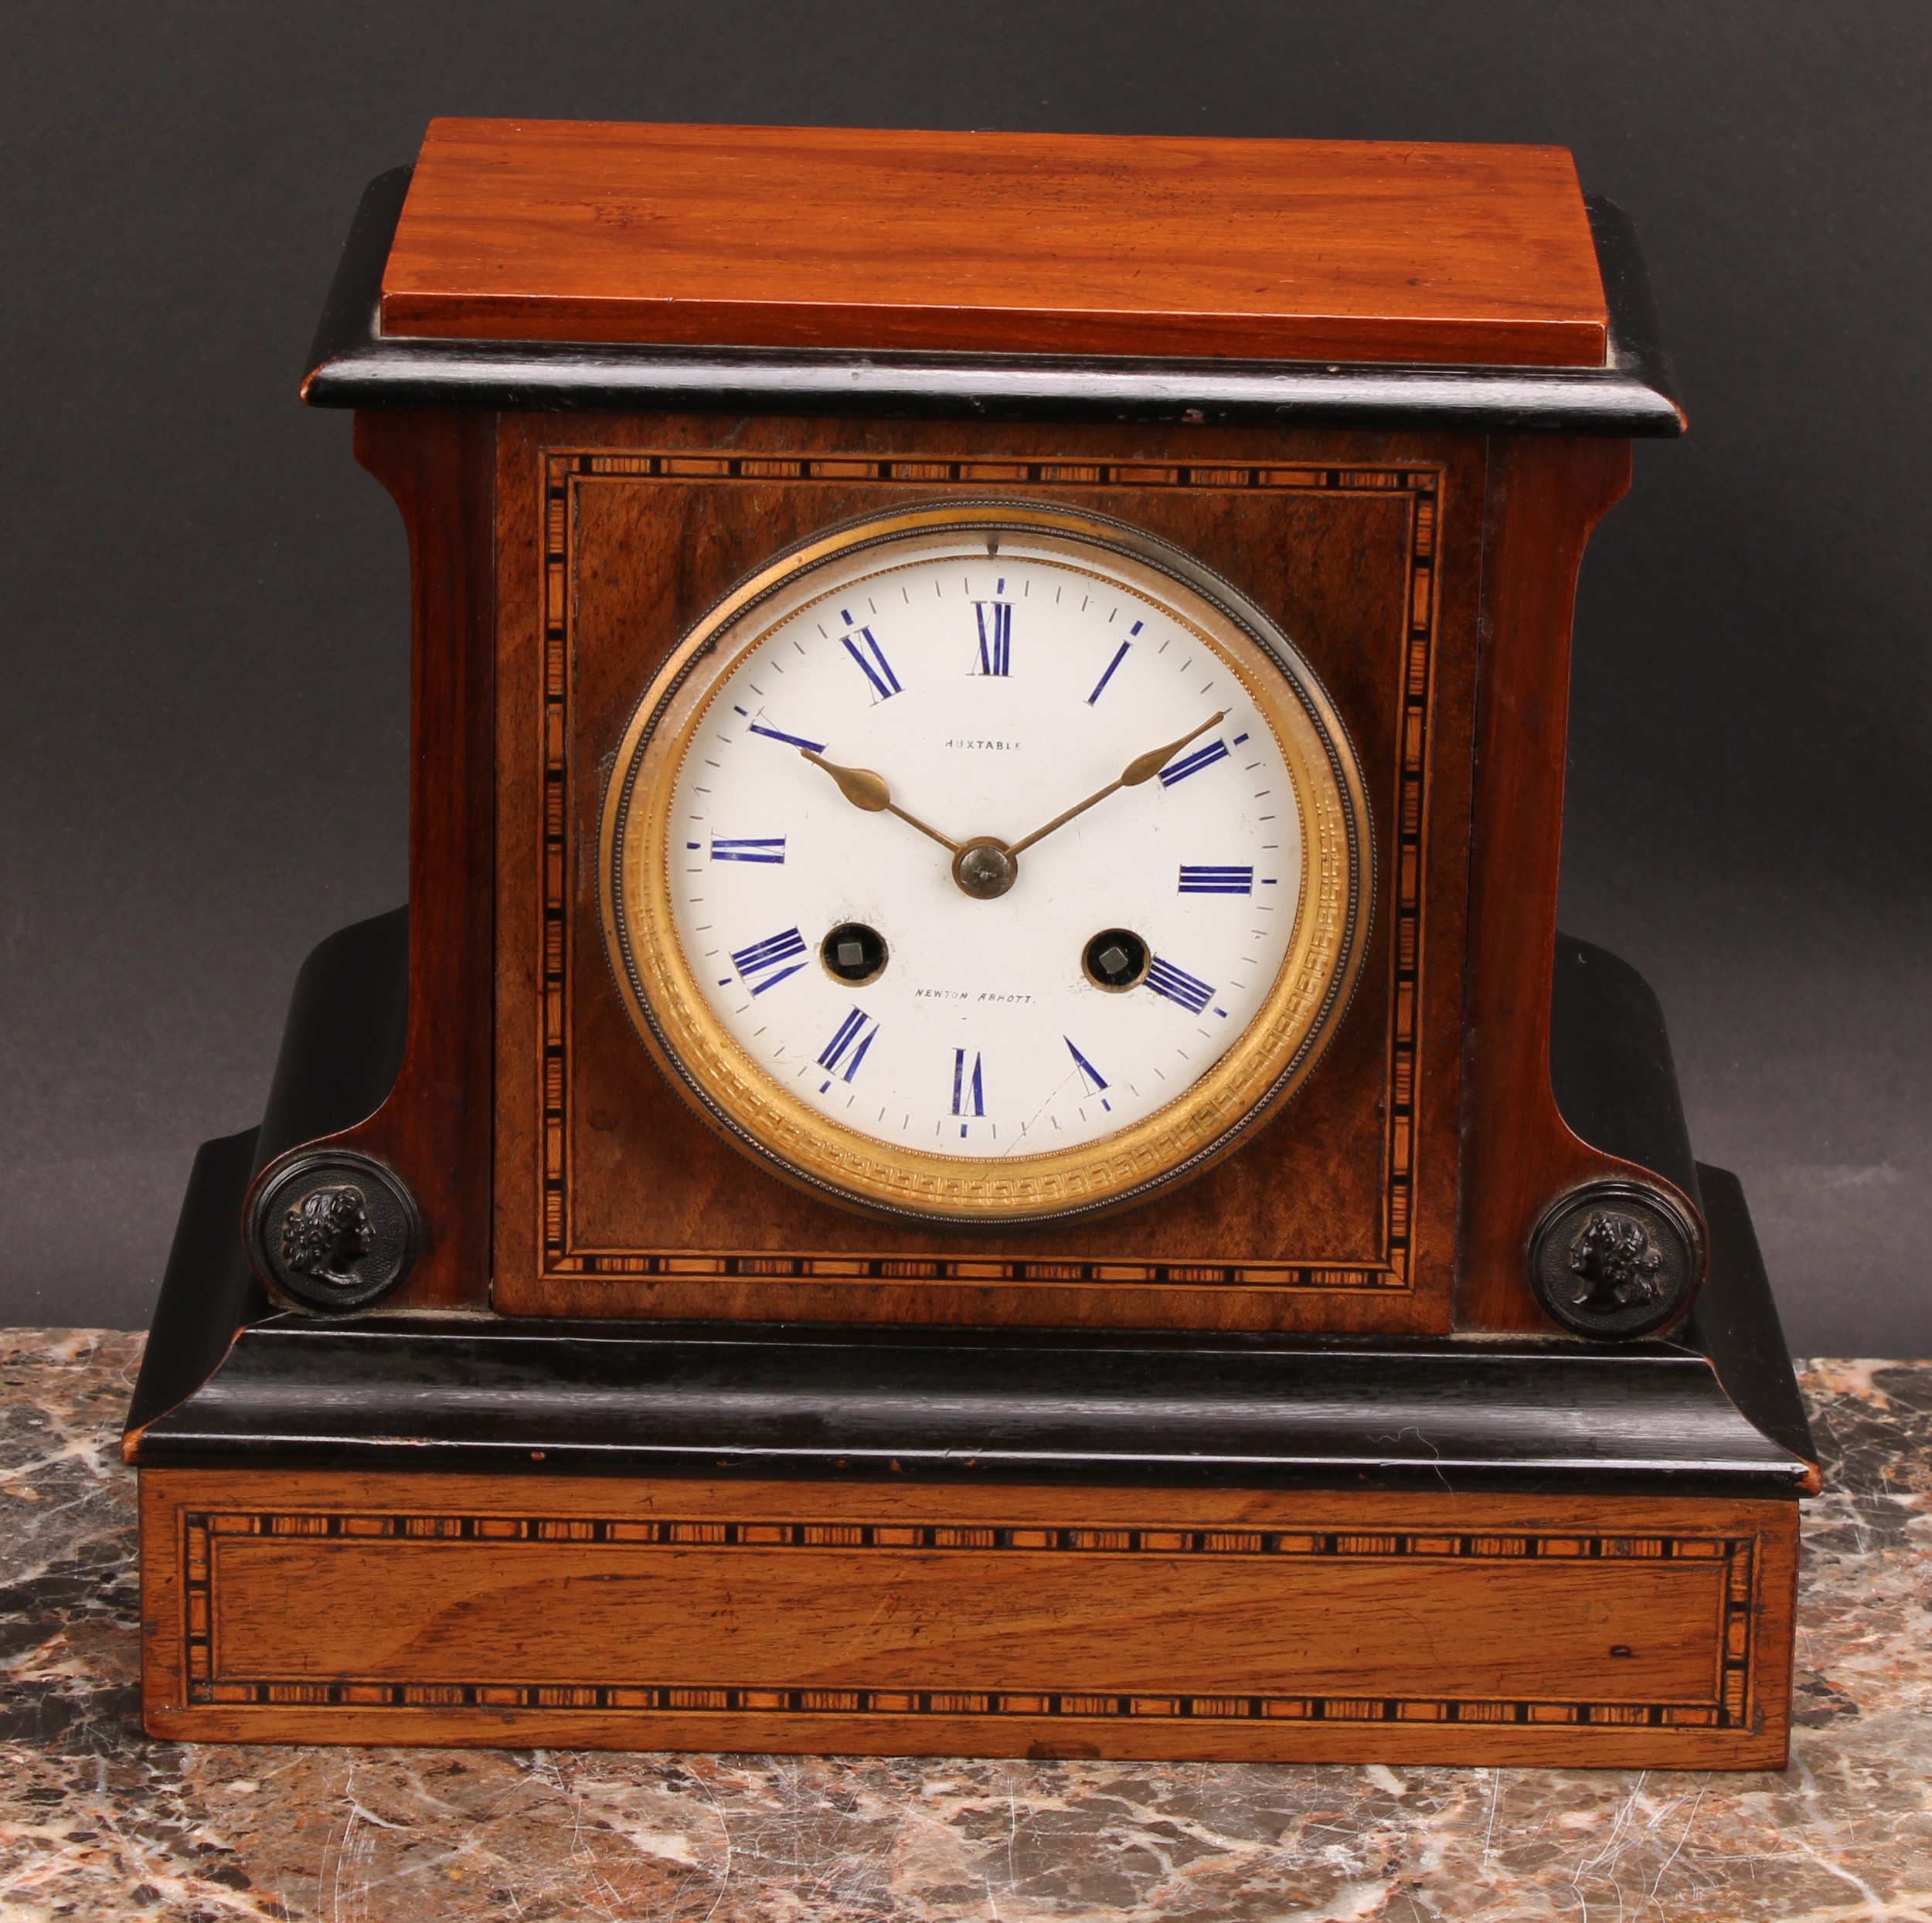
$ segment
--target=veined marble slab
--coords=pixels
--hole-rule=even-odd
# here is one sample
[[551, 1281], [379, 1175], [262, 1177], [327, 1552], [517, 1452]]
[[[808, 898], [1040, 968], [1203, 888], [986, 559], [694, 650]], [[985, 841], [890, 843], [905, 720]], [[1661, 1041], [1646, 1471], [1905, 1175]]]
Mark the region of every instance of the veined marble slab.
[[1802, 1376], [1829, 1490], [1807, 1507], [1794, 1763], [1781, 1775], [682, 1756], [583, 1752], [235, 1748], [152, 1744], [138, 1729], [134, 1483], [115, 1446], [141, 1338], [110, 1331], [12, 1330], [0, 1332], [0, 1640], [9, 1685], [0, 1717], [0, 1917], [204, 1923], [264, 1918], [372, 1923], [587, 1918], [672, 1923], [1062, 1923], [1160, 1918], [1183, 1923], [1516, 1923], [1526, 1919], [1814, 1923], [1932, 1917], [1932, 1364], [1814, 1361]]

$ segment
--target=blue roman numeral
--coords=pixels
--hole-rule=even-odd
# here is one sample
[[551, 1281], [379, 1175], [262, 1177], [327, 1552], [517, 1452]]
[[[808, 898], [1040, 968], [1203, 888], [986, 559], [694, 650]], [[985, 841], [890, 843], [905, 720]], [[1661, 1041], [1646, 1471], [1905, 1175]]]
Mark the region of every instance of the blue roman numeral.
[[1009, 675], [1012, 604], [996, 601], [975, 601], [978, 638], [978, 671], [981, 675], [1004, 677]]
[[1253, 870], [1252, 866], [1193, 865], [1179, 865], [1179, 894], [1250, 895], [1253, 889]]
[[826, 744], [790, 734], [756, 722], [749, 722], [749, 732], [786, 743], [792, 746], [811, 750], [815, 753], [822, 753]]
[[[1092, 705], [1097, 702], [1130, 649], [1131, 643], [1123, 640], [1087, 701], [1087, 705]], [[1140, 623], [1136, 623], [1135, 632], [1138, 631]]]
[[795, 926], [731, 954], [734, 967], [754, 996], [760, 994], [803, 967], [805, 963], [792, 960], [805, 953], [805, 944]]
[[[902, 691], [901, 686], [869, 627], [858, 627], [855, 634], [841, 636], [843, 644], [882, 701]], [[841, 614], [849, 627], [854, 626], [852, 616], [842, 609]], [[859, 645], [862, 640], [872, 658]]]
[[783, 865], [785, 858], [785, 837], [757, 838], [730, 838], [713, 837], [710, 858], [712, 861], [768, 865]]
[[952, 1113], [956, 1116], [982, 1117], [985, 1113], [981, 1056], [975, 1052], [968, 1072], [966, 1051], [956, 1048], [953, 1088]]
[[1216, 992], [1214, 989], [1158, 956], [1151, 960], [1144, 986], [1198, 1015], [1206, 1008]]
[[1164, 787], [1169, 787], [1191, 775], [1228, 756], [1230, 750], [1225, 742], [1218, 739], [1169, 764], [1160, 771], [1158, 778]]
[[1106, 1079], [1068, 1038], [1063, 1036], [1082, 1079], [1083, 1092], [1090, 1094], [1099, 1092], [1110, 1086]]
[[[879, 1032], [879, 1023], [869, 1021], [862, 1009], [853, 1007], [817, 1059], [818, 1065], [831, 1075], [851, 1084], [865, 1056]], [[830, 1080], [821, 1085], [821, 1093], [830, 1088]]]

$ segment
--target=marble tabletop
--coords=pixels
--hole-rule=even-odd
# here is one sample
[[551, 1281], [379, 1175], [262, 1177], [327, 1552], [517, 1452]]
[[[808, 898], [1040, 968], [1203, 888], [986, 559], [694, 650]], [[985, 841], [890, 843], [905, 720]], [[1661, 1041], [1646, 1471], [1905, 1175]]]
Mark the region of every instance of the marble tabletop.
[[1784, 1773], [1737, 1775], [1326, 1766], [761, 1758], [587, 1752], [235, 1748], [157, 1744], [139, 1730], [134, 1486], [115, 1443], [141, 1339], [114, 1331], [0, 1330], [0, 1642], [9, 1685], [0, 1711], [0, 1917], [206, 1923], [264, 1918], [374, 1923], [590, 1918], [672, 1923], [1052, 1923], [1156, 1918], [1214, 1923], [1422, 1923], [1434, 1919], [1932, 1919], [1932, 1364], [1814, 1361], [1802, 1376], [1830, 1486], [1807, 1507], [1794, 1758]]

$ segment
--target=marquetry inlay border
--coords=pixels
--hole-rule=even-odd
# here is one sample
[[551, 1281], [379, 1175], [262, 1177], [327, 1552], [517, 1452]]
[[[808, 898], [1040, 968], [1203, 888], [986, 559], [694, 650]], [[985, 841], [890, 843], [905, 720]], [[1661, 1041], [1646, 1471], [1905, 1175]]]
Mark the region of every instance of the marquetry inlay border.
[[[455, 1710], [570, 1708], [637, 1714], [815, 1714], [1367, 1723], [1399, 1722], [1727, 1731], [1748, 1727], [1754, 1638], [1754, 1537], [1729, 1534], [1365, 1531], [829, 1521], [766, 1518], [645, 1520], [580, 1516], [250, 1510], [185, 1510], [180, 1541], [188, 1699], [192, 1705], [304, 1705]], [[763, 1677], [726, 1687], [690, 1687], [672, 1677], [570, 1683], [520, 1682], [513, 1675], [419, 1683], [350, 1677], [324, 1681], [217, 1673], [213, 1654], [220, 1601], [217, 1546], [223, 1540], [250, 1537], [437, 1544], [457, 1555], [468, 1546], [526, 1551], [551, 1570], [573, 1545], [621, 1547], [638, 1553], [791, 1550], [862, 1557], [871, 1551], [951, 1551], [972, 1560], [1051, 1553], [1339, 1561], [1423, 1565], [1471, 1559], [1514, 1564], [1634, 1561], [1722, 1568], [1723, 1614], [1715, 1694], [1701, 1699], [1639, 1703], [1572, 1699], [1158, 1694], [1097, 1691], [799, 1687]]]
[[[539, 717], [543, 919], [539, 1026], [537, 1240], [542, 1279], [731, 1277], [829, 1281], [872, 1280], [1262, 1289], [1278, 1292], [1406, 1292], [1411, 1288], [1410, 1227], [1416, 1174], [1420, 965], [1424, 947], [1429, 733], [1438, 627], [1437, 541], [1444, 471], [1433, 465], [1238, 466], [831, 456], [749, 457], [546, 449], [543, 467], [543, 706]], [[1400, 789], [1387, 818], [1393, 828], [1377, 859], [1393, 869], [1394, 909], [1392, 940], [1379, 1259], [1342, 1266], [1303, 1261], [1199, 1263], [890, 1257], [856, 1250], [833, 1253], [594, 1247], [577, 1240], [570, 1218], [569, 1098], [573, 877], [580, 859], [569, 807], [573, 744], [572, 582], [577, 491], [587, 485], [690, 481], [957, 485], [1276, 491], [1306, 494], [1393, 494], [1408, 500], [1407, 665], [1400, 712]]]

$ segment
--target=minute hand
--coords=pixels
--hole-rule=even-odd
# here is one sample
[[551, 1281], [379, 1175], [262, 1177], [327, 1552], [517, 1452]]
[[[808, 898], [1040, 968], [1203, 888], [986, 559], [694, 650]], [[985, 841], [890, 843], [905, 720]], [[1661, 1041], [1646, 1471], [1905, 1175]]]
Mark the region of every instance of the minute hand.
[[1227, 711], [1220, 711], [1178, 739], [1145, 753], [1130, 762], [1118, 778], [1022, 839], [1009, 845], [1008, 854], [1016, 856], [1121, 788], [1141, 785], [1155, 776], [1180, 749], [1224, 719]]

